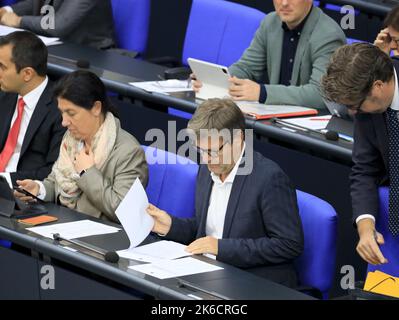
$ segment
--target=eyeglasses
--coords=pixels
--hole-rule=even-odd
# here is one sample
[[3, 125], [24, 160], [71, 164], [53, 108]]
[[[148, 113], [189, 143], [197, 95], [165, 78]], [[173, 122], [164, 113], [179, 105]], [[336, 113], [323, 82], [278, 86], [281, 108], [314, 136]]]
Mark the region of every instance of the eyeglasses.
[[221, 152], [224, 147], [228, 142], [227, 141], [221, 145], [218, 150], [212, 150], [208, 149], [206, 150], [202, 149], [195, 145], [194, 146], [199, 154], [202, 156], [206, 154], [207, 155], [212, 158], [215, 158], [219, 156]]
[[366, 101], [367, 97], [366, 95], [361, 101], [360, 103], [353, 105], [347, 105], [347, 108], [357, 113], [362, 111], [361, 108], [364, 102]]
[[398, 47], [399, 47], [399, 40], [398, 38], [394, 38], [390, 35], [388, 33], [387, 41], [389, 42], [393, 42], [391, 41], [395, 42]]

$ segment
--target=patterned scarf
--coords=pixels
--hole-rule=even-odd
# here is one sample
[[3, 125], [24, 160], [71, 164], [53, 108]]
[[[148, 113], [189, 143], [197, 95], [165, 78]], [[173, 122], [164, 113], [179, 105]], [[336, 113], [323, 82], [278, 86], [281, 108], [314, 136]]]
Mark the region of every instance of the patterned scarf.
[[[73, 162], [75, 157], [84, 147], [83, 141], [77, 140], [67, 131], [62, 140], [59, 156], [52, 169], [56, 182], [57, 188], [56, 192], [60, 195], [59, 197], [61, 204], [75, 210], [78, 200], [82, 192], [79, 188], [77, 182], [80, 177], [76, 171]], [[104, 122], [95, 135], [92, 142], [92, 149], [95, 161], [95, 167], [100, 170], [109, 156], [115, 145], [118, 127], [115, 119], [112, 113], [108, 112]]]

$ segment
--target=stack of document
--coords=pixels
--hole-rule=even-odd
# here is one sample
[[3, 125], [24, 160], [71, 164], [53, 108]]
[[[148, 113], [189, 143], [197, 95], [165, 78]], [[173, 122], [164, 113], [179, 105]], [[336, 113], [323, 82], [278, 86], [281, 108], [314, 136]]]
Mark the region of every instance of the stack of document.
[[304, 117], [288, 119], [284, 119], [284, 123], [287, 123], [299, 126], [307, 129], [316, 130], [321, 130], [326, 129], [327, 126], [331, 118], [331, 115], [323, 116]]
[[[44, 42], [44, 44], [47, 46], [57, 45], [62, 43], [60, 40], [60, 38], [54, 37], [37, 36]], [[5, 36], [13, 32], [18, 31], [23, 31], [23, 29], [19, 29], [6, 26], [0, 25], [0, 36]]]
[[53, 224], [48, 226], [44, 226], [28, 228], [26, 229], [30, 231], [45, 237], [53, 239], [53, 234], [60, 234], [63, 238], [68, 239], [72, 239], [91, 236], [96, 235], [115, 233], [121, 230], [121, 229], [96, 222], [88, 220], [82, 220], [73, 222]]
[[116, 214], [122, 225], [130, 241], [129, 249], [117, 251], [119, 256], [128, 259], [144, 262], [145, 264], [128, 267], [134, 270], [162, 279], [218, 270], [222, 268], [191, 258], [178, 259], [192, 254], [185, 251], [186, 246], [172, 241], [161, 241], [137, 247], [149, 234], [153, 228], [154, 222], [153, 218], [148, 214], [146, 210], [149, 204], [146, 193], [139, 179], [137, 179], [131, 188], [116, 210]]
[[181, 259], [175, 260], [165, 260], [148, 264], [144, 264], [132, 266], [128, 267], [131, 269], [160, 279], [174, 278], [189, 275], [207, 272], [222, 270], [223, 268], [189, 257]]
[[128, 83], [133, 86], [144, 90], [148, 92], [153, 92], [165, 94], [176, 92], [188, 91], [192, 91], [191, 85], [189, 80], [179, 80], [169, 79], [171, 80], [157, 81], [138, 82], [134, 82]]
[[247, 101], [243, 101], [241, 102], [237, 102], [237, 104], [243, 113], [247, 116], [257, 120], [269, 119], [275, 117], [279, 118], [288, 117], [292, 117], [310, 115], [315, 115], [319, 112], [316, 109], [299, 106], [285, 105], [268, 105], [260, 103]]

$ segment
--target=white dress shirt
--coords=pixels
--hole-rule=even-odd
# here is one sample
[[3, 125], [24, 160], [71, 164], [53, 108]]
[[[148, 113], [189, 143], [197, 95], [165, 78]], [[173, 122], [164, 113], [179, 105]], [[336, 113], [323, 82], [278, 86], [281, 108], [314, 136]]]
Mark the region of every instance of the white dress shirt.
[[[394, 110], [399, 111], [399, 94], [398, 79], [397, 74], [395, 69], [394, 68], [395, 86], [394, 94], [393, 98], [390, 108]], [[364, 215], [360, 215], [356, 220], [356, 225], [360, 220], [367, 219], [372, 219], [375, 223], [375, 219], [373, 215], [369, 214], [362, 214]]]
[[232, 170], [223, 182], [221, 180], [218, 175], [211, 172], [211, 177], [214, 183], [212, 188], [208, 210], [207, 216], [206, 227], [206, 235], [211, 236], [218, 239], [222, 239], [226, 212], [229, 200], [233, 183], [244, 153], [245, 147], [245, 142], [240, 156], [237, 162]]
[[[9, 161], [5, 169], [5, 172], [0, 174], [6, 178], [11, 187], [12, 187], [10, 172], [16, 172], [25, 135], [29, 125], [31, 119], [37, 104], [46, 87], [48, 83], [48, 78], [46, 77], [44, 81], [40, 85], [30, 92], [23, 97], [22, 97], [25, 103], [20, 129], [18, 136], [17, 143], [14, 152]], [[16, 107], [11, 121], [10, 130], [14, 123], [17, 117], [18, 113], [17, 106]], [[17, 104], [21, 96], [19, 95], [17, 100]]]

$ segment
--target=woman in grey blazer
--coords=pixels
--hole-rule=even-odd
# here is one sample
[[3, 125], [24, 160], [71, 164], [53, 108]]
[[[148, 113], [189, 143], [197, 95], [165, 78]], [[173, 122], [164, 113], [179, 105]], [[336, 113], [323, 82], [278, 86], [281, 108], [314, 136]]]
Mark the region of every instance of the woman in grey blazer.
[[[48, 202], [58, 202], [62, 205], [98, 218], [117, 221], [115, 210], [134, 182], [137, 177], [145, 187], [148, 180], [148, 169], [143, 150], [136, 139], [120, 127], [120, 123], [108, 100], [105, 87], [101, 80], [93, 73], [86, 71], [77, 71], [65, 76], [59, 81], [54, 90], [62, 116], [62, 125], [68, 129], [62, 140], [59, 157], [54, 165], [50, 174], [44, 181], [37, 181], [29, 180], [17, 181], [17, 184], [31, 193]], [[25, 201], [33, 200], [16, 191], [15, 195]]]

